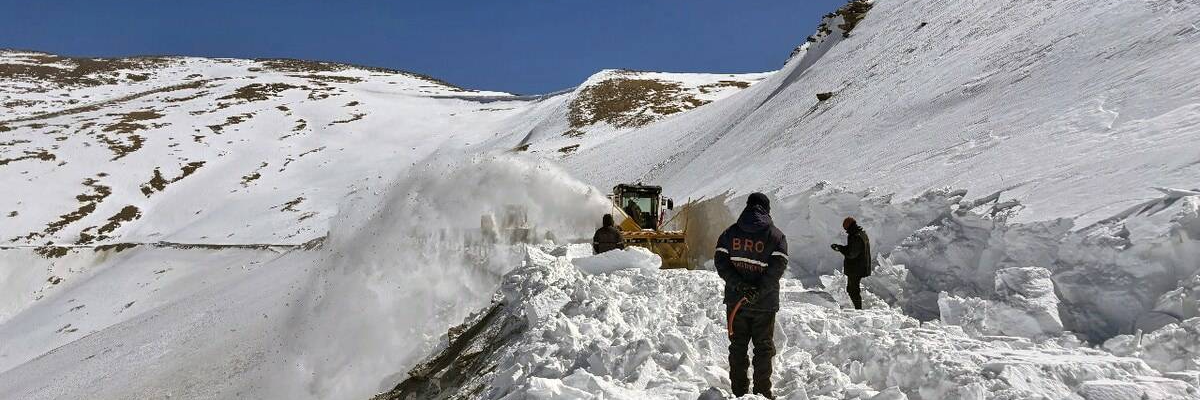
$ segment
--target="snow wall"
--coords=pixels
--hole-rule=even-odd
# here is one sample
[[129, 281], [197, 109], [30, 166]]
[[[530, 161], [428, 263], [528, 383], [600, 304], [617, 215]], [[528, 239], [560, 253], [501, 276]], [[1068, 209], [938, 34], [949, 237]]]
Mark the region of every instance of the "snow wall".
[[[997, 271], [1007, 268], [1041, 267], [1051, 271], [1064, 327], [1097, 344], [1113, 336], [1142, 329], [1148, 331], [1195, 315], [1195, 301], [1185, 302], [1183, 311], [1162, 305], [1161, 297], [1177, 291], [1200, 272], [1200, 192], [1162, 189], [1163, 197], [1148, 200], [1090, 226], [1078, 227], [1069, 218], [1021, 223], [1011, 222], [1025, 208], [1018, 199], [1005, 199], [1003, 191], [972, 199], [965, 190], [933, 190], [911, 199], [901, 200], [869, 190], [856, 191], [823, 182], [797, 194], [772, 199], [772, 216], [777, 226], [787, 235], [790, 249], [789, 275], [813, 286], [821, 276], [840, 274], [842, 257], [829, 249], [829, 244], [845, 242], [841, 220], [853, 215], [870, 234], [878, 274], [863, 282], [867, 289], [920, 320], [938, 319], [938, 294], [995, 300], [997, 296], [995, 286]], [[726, 205], [735, 217], [745, 202], [745, 195], [732, 198]]]

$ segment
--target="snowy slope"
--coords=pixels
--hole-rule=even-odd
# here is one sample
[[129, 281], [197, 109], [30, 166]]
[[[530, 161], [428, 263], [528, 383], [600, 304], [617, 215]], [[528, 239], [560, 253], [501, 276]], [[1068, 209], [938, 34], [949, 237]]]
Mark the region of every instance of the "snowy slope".
[[[1027, 208], [1018, 219], [1076, 218], [1080, 227], [1105, 218], [1156, 195], [1155, 186], [1191, 188], [1198, 187], [1200, 134], [1200, 76], [1180, 72], [1200, 69], [1196, 3], [1167, 1], [952, 2], [889, 0], [879, 1], [846, 39], [836, 32], [794, 56], [782, 71], [729, 99], [665, 123], [651, 125], [577, 155], [565, 163], [587, 181], [599, 183], [634, 178], [663, 183], [677, 197], [709, 195], [727, 190], [780, 189], [782, 194], [798, 193], [823, 180], [856, 188], [873, 187], [906, 198], [947, 186], [982, 195], [1004, 190], [1003, 200], [1019, 199]], [[832, 91], [833, 97], [821, 103], [815, 94]]]
[[[670, 197], [732, 199], [706, 208], [710, 221], [725, 221], [751, 190], [771, 192], [775, 219], [791, 242], [790, 302], [777, 331], [786, 343], [776, 379], [792, 398], [1026, 398], [1195, 398], [1200, 384], [1196, 326], [1200, 262], [1200, 130], [1197, 66], [1200, 6], [1189, 2], [960, 2], [882, 0], [856, 3], [836, 13], [774, 73], [696, 74], [603, 70], [570, 90], [535, 97], [471, 90], [401, 71], [305, 61], [185, 58], [75, 59], [24, 51], [0, 52], [0, 185], [13, 194], [0, 200], [0, 392], [22, 398], [364, 398], [394, 389], [423, 358], [445, 355], [447, 329], [491, 310], [526, 322], [509, 336], [474, 360], [512, 374], [458, 374], [454, 385], [490, 389], [489, 395], [695, 398], [710, 387], [726, 390], [715, 276], [672, 272], [580, 274], [564, 260], [587, 253], [561, 244], [586, 237], [605, 208], [602, 188], [637, 180], [663, 185]], [[858, 315], [839, 310], [840, 287], [839, 260], [828, 249], [845, 215], [857, 215], [873, 237], [880, 273], [866, 283], [873, 310]], [[536, 248], [486, 244], [479, 235], [480, 216], [500, 216], [511, 203], [527, 206], [533, 225], [560, 243]], [[1013, 276], [1050, 278], [1012, 284]], [[627, 267], [600, 263], [588, 271]]]

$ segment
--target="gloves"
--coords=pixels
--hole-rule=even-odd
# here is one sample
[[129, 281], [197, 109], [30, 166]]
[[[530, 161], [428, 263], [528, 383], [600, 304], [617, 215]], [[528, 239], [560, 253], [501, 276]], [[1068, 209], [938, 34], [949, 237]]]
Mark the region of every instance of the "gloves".
[[750, 303], [755, 303], [759, 296], [759, 292], [758, 288], [754, 286], [747, 283], [739, 283], [735, 288], [736, 291]]
[[843, 247], [845, 247], [843, 245], [835, 244], [831, 244], [831, 249], [833, 249], [835, 251], [841, 252]]

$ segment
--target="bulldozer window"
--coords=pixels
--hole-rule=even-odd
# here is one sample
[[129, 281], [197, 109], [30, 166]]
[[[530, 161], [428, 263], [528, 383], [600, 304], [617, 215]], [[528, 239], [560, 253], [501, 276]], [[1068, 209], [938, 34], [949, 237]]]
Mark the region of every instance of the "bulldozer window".
[[643, 229], [652, 229], [656, 227], [657, 221], [657, 197], [651, 197], [627, 196], [622, 199], [622, 207], [627, 214]]

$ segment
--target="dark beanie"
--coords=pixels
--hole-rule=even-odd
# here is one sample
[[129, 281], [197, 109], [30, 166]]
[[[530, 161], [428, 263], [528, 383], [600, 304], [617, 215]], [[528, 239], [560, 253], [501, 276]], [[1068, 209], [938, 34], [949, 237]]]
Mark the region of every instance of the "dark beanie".
[[759, 205], [763, 207], [766, 211], [770, 212], [770, 202], [767, 196], [760, 192], [756, 192], [749, 195], [747, 199], [747, 206]]

